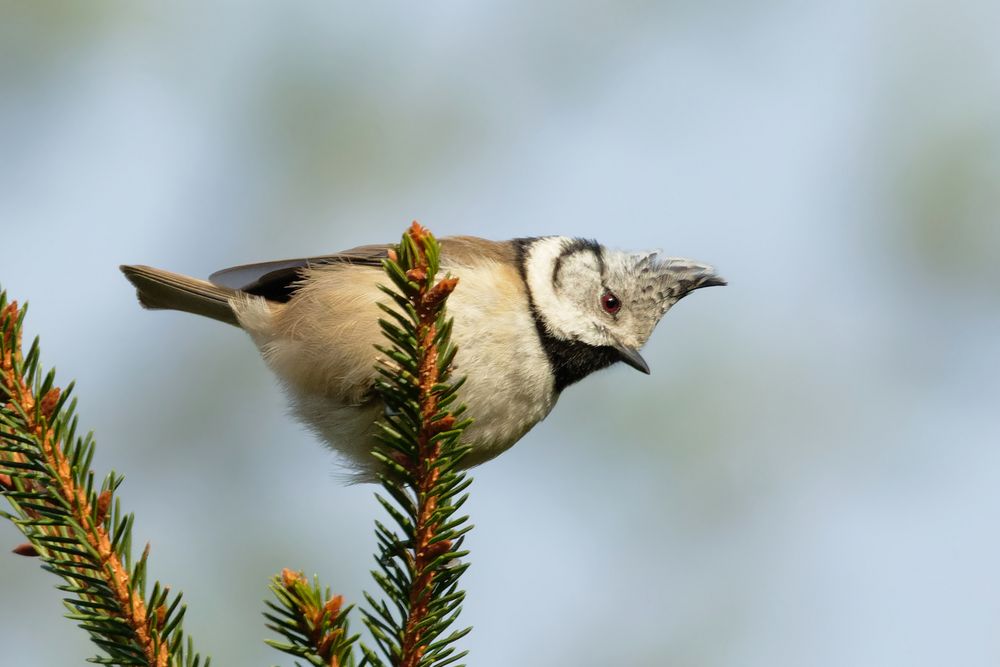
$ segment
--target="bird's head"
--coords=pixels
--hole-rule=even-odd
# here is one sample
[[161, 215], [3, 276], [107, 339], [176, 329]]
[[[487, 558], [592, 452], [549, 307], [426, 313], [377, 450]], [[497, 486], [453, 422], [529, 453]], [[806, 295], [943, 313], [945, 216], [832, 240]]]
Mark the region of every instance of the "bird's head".
[[609, 250], [593, 241], [563, 237], [546, 237], [525, 242], [523, 246], [522, 267], [543, 342], [558, 375], [561, 366], [570, 366], [562, 384], [569, 384], [596, 370], [620, 360], [645, 373], [649, 373], [648, 366], [639, 353], [663, 315], [680, 299], [697, 288], [727, 284], [709, 265], [682, 258], [660, 258], [657, 252], [633, 253]]

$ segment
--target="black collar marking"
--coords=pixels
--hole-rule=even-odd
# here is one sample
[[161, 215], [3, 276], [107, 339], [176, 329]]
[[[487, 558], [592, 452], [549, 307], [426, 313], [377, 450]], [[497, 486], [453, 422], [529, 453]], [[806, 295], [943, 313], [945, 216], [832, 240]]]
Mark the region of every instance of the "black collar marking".
[[[517, 265], [528, 296], [529, 305], [541, 345], [547, 356], [555, 381], [555, 391], [559, 393], [568, 386], [595, 372], [611, 365], [619, 360], [619, 353], [611, 346], [594, 346], [580, 341], [559, 339], [553, 336], [546, 327], [535, 303], [527, 277], [527, 261], [530, 248], [539, 238], [522, 238], [513, 240], [517, 255]], [[601, 247], [594, 241], [576, 239], [566, 244], [556, 263], [553, 273], [553, 280], [558, 272], [559, 265], [564, 257], [583, 250], [592, 250], [598, 260], [603, 275], [604, 261]]]

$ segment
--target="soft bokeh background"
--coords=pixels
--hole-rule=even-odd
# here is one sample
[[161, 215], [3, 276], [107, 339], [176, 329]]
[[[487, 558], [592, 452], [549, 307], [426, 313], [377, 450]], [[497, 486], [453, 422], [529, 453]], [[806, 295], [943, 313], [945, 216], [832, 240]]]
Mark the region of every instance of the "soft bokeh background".
[[[268, 576], [286, 565], [317, 573], [352, 600], [371, 585], [373, 489], [338, 485], [331, 457], [286, 416], [279, 389], [242, 333], [182, 314], [142, 312], [116, 267], [121, 262], [146, 263], [199, 275], [242, 262], [319, 253], [396, 238], [414, 217], [440, 235], [463, 233], [497, 238], [555, 233], [595, 237], [616, 248], [656, 248], [715, 262], [732, 286], [697, 293], [670, 313], [646, 349], [652, 377], [615, 367], [567, 391], [554, 413], [505, 456], [476, 471], [465, 621], [476, 629], [465, 642], [472, 665], [996, 665], [1000, 659], [1000, 415], [1000, 60], [996, 51], [997, 2], [734, 2], [460, 3], [202, 2], [144, 3], [69, 1], [0, 4], [0, 282], [18, 299], [31, 299], [29, 332], [42, 335], [44, 360], [78, 382], [82, 421], [98, 435], [97, 468], [127, 472], [122, 498], [138, 514], [137, 541], [153, 543], [152, 575], [186, 592], [189, 633], [222, 665], [271, 665], [281, 657], [263, 645], [262, 603]], [[0, 640], [4, 665], [78, 665], [93, 652], [81, 632], [63, 620], [54, 581], [28, 559], [0, 556]], [[0, 525], [0, 552], [19, 543], [16, 530]]]

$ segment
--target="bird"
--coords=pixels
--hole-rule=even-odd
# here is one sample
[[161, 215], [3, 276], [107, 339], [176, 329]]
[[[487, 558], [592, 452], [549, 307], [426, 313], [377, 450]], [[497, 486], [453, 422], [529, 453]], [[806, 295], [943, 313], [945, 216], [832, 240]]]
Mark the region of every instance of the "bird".
[[[620, 362], [648, 375], [651, 371], [640, 353], [659, 321], [676, 302], [696, 289], [727, 284], [709, 264], [677, 257], [661, 257], [658, 251], [636, 253], [610, 249], [593, 240], [563, 236], [544, 236], [495, 241], [469, 236], [441, 237], [440, 269], [460, 279], [446, 306], [453, 322], [452, 341], [458, 346], [452, 372], [466, 379], [458, 394], [473, 419], [462, 440], [471, 447], [461, 464], [468, 469], [505, 452], [550, 413], [563, 391], [591, 374]], [[375, 426], [386, 410], [374, 389], [379, 354], [374, 345], [383, 342], [378, 303], [386, 300], [378, 285], [388, 282], [381, 265], [394, 246], [379, 243], [321, 256], [248, 264], [218, 271], [205, 280], [142, 265], [123, 265], [119, 268], [134, 286], [143, 308], [183, 311], [236, 326], [247, 333], [287, 393], [292, 413], [334, 451], [353, 481], [375, 481], [380, 466], [373, 455]]]

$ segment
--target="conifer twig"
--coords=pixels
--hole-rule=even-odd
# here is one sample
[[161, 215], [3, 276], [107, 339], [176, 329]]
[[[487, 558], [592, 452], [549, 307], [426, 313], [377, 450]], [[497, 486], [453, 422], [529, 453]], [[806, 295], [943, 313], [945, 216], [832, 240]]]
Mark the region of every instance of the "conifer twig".
[[188, 643], [186, 654], [179, 625], [184, 612], [178, 595], [171, 600], [168, 588], [155, 584], [151, 595], [146, 596], [146, 564], [150, 546], [133, 565], [131, 554], [132, 515], [123, 515], [113, 495], [124, 478], [111, 473], [97, 489], [90, 466], [95, 446], [90, 436], [76, 439], [75, 401], [67, 403], [72, 387], [63, 392], [54, 385], [54, 372], [41, 374], [37, 338], [25, 356], [22, 351], [22, 328], [25, 312], [16, 302], [7, 303], [6, 294], [0, 290], [0, 490], [15, 512], [2, 514], [16, 524], [30, 542], [14, 551], [26, 555], [37, 555], [44, 563], [43, 567], [68, 581], [60, 589], [74, 596], [65, 600], [70, 618], [77, 621], [109, 657], [92, 659], [97, 663], [162, 667], [178, 664], [201, 664]]
[[[395, 604], [398, 614], [367, 596], [373, 610], [364, 612], [366, 622], [392, 666], [411, 667], [451, 664], [465, 654], [454, 654], [453, 642], [467, 633], [468, 629], [438, 639], [459, 614], [465, 593], [458, 589], [458, 578], [468, 566], [459, 560], [469, 553], [460, 549], [464, 536], [471, 528], [466, 517], [451, 518], [468, 496], [462, 495], [471, 482], [458, 467], [469, 448], [459, 442], [462, 432], [471, 420], [459, 421], [465, 406], [452, 407], [461, 382], [448, 382], [456, 348], [450, 343], [451, 321], [445, 317], [444, 304], [459, 280], [450, 276], [437, 281], [440, 247], [431, 234], [414, 221], [397, 250], [382, 265], [396, 288], [381, 288], [395, 301], [395, 307], [382, 306], [391, 319], [381, 320], [383, 333], [394, 346], [378, 348], [388, 360], [379, 367], [378, 391], [387, 407], [379, 439], [384, 447], [374, 453], [386, 468], [380, 475], [380, 483], [396, 504], [377, 494], [378, 499], [402, 531], [402, 537], [377, 522], [380, 551], [378, 561], [384, 572], [373, 572], [377, 582]], [[370, 652], [365, 655], [374, 664], [381, 664]]]
[[466, 656], [452, 646], [469, 628], [441, 636], [457, 617], [465, 594], [458, 589], [458, 580], [469, 564], [459, 561], [469, 553], [460, 549], [470, 527], [465, 516], [453, 518], [468, 496], [463, 494], [471, 482], [458, 467], [469, 448], [459, 442], [463, 431], [472, 420], [461, 418], [466, 408], [454, 405], [462, 381], [450, 382], [450, 372], [456, 349], [450, 342], [451, 322], [445, 315], [445, 302], [459, 281], [451, 276], [438, 281], [439, 245], [431, 234], [415, 222], [382, 265], [394, 287], [381, 286], [394, 305], [378, 304], [389, 317], [379, 321], [388, 346], [375, 345], [384, 358], [377, 366], [376, 390], [386, 407], [377, 438], [381, 445], [372, 453], [381, 466], [377, 474], [386, 496], [375, 494], [400, 533], [376, 520], [379, 570], [371, 573], [389, 601], [379, 601], [365, 593], [370, 609], [363, 610], [363, 619], [384, 657], [360, 642], [361, 660], [355, 663], [352, 651], [357, 636], [349, 636], [341, 598], [321, 589], [318, 581], [310, 585], [303, 575], [286, 570], [271, 583], [277, 602], [268, 602], [268, 627], [284, 636], [285, 642], [267, 641], [269, 645], [321, 667], [446, 667]]
[[265, 640], [267, 644], [282, 652], [308, 660], [315, 665], [325, 667], [346, 667], [353, 665], [352, 646], [357, 639], [357, 635], [349, 636], [347, 617], [351, 607], [342, 608], [343, 598], [339, 595], [331, 595], [329, 589], [323, 590], [316, 579], [311, 585], [302, 573], [286, 569], [272, 580], [271, 589], [278, 602], [266, 602], [270, 610], [264, 613], [269, 622], [267, 627], [284, 636], [286, 641]]
[[[445, 278], [428, 290], [424, 285], [411, 300], [419, 319], [417, 331], [421, 346], [425, 352], [419, 360], [419, 377], [421, 421], [417, 439], [417, 459], [409, 462], [418, 501], [417, 521], [414, 527], [413, 568], [416, 577], [410, 592], [410, 611], [403, 633], [400, 667], [416, 667], [426, 649], [424, 638], [429, 603], [433, 595], [437, 569], [431, 566], [437, 558], [451, 549], [450, 540], [433, 541], [440, 523], [436, 515], [440, 498], [435, 492], [441, 471], [436, 465], [441, 449], [441, 443], [433, 437], [454, 427], [455, 419], [451, 415], [436, 419], [439, 408], [440, 392], [436, 390], [440, 377], [438, 362], [439, 352], [435, 342], [437, 331], [438, 306], [454, 289], [458, 282], [456, 278]], [[427, 258], [423, 247], [425, 231], [415, 224], [410, 233], [418, 252], [417, 264], [407, 272], [407, 277], [419, 282], [426, 280]]]

